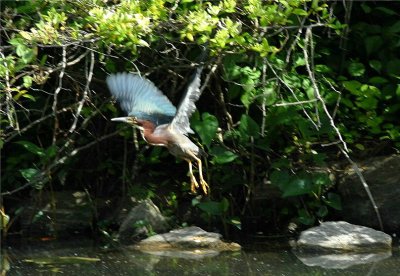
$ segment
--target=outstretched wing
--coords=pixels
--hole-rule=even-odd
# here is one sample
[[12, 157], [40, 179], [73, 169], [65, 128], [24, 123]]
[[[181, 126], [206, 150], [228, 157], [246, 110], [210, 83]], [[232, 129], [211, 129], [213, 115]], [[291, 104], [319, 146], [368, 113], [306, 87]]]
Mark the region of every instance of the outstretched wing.
[[157, 125], [171, 122], [176, 113], [176, 108], [162, 92], [150, 81], [137, 75], [128, 73], [119, 73], [108, 76], [106, 81], [110, 91], [120, 104], [123, 111], [127, 113], [129, 116], [133, 116], [145, 120], [151, 120]]
[[178, 108], [178, 110], [171, 124], [173, 127], [183, 134], [194, 133], [192, 129], [190, 128], [190, 124], [189, 120], [191, 115], [196, 109], [195, 103], [199, 98], [201, 94], [200, 88], [201, 80], [201, 73], [204, 67], [200, 66], [196, 71]]

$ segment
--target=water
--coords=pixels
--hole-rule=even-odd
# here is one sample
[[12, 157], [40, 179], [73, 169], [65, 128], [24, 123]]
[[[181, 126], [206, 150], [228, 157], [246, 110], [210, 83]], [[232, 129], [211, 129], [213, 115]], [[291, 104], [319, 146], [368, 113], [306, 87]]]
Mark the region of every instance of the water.
[[353, 256], [343, 255], [332, 257], [339, 260], [337, 267], [326, 268], [326, 262], [318, 256], [311, 256], [298, 253], [293, 253], [286, 243], [266, 242], [245, 246], [241, 251], [220, 253], [209, 251], [180, 253], [178, 257], [164, 256], [145, 253], [126, 248], [105, 249], [94, 245], [89, 241], [83, 241], [78, 239], [66, 241], [51, 241], [36, 243], [20, 243], [16, 245], [3, 246], [1, 258], [1, 275], [114, 275], [172, 275], [176, 276], [187, 275], [313, 275], [400, 275], [400, 254], [398, 245], [391, 252], [378, 256], [379, 261], [371, 262], [371, 254], [361, 256], [361, 261], [369, 263], [348, 266], [348, 260]]

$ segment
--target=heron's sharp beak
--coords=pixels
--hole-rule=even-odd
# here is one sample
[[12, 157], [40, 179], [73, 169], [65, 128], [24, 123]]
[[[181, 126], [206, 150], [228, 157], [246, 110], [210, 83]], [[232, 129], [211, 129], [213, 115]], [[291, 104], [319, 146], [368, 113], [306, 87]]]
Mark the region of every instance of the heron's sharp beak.
[[115, 118], [112, 118], [111, 121], [120, 122], [124, 122], [130, 124], [135, 124], [135, 120], [136, 121], [133, 117], [119, 117]]
[[116, 118], [112, 118], [111, 121], [122, 122], [127, 122], [129, 121], [129, 117], [118, 117]]

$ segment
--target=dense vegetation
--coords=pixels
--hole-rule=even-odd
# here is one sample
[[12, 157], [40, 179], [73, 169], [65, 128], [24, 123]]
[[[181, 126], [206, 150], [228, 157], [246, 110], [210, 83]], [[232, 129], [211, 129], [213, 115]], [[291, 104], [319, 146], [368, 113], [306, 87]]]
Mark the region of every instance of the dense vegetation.
[[[240, 228], [252, 219], [279, 229], [291, 221], [309, 226], [329, 216], [333, 209], [340, 210], [340, 197], [335, 191], [335, 178], [328, 165], [337, 161], [397, 151], [400, 147], [399, 111], [400, 107], [399, 4], [394, 2], [308, 1], [304, 0], [270, 1], [254, 0], [238, 1], [148, 0], [79, 0], [37, 1], [7, 1], [1, 3], [0, 93], [1, 101], [1, 202], [3, 227], [8, 216], [15, 222], [31, 197], [61, 191], [85, 191], [92, 201], [94, 227], [109, 232], [115, 221], [102, 215], [96, 203], [98, 198], [107, 198], [108, 206], [116, 206], [130, 198], [141, 199], [150, 198], [177, 224], [194, 223], [227, 229]], [[197, 139], [208, 154], [206, 165], [207, 177], [212, 189], [209, 197], [190, 195], [186, 163], [177, 161], [163, 148], [147, 146], [130, 127], [110, 122], [110, 118], [122, 115], [120, 109], [112, 100], [105, 84], [107, 74], [119, 71], [139, 72], [153, 81], [176, 105], [197, 65], [203, 62], [206, 68], [203, 77], [204, 91], [192, 120]], [[283, 200], [277, 205], [267, 198], [275, 190], [270, 187], [278, 187]], [[203, 61], [199, 57], [205, 48], [209, 54]], [[38, 208], [35, 219], [41, 214]]]

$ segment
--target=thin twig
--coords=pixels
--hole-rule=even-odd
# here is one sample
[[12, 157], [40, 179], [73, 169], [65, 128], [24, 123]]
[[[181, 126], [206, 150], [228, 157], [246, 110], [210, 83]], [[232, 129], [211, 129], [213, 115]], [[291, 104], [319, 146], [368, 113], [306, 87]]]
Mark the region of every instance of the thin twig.
[[[266, 97], [262, 97], [261, 109], [262, 113], [261, 131], [261, 137], [264, 137], [265, 133], [266, 121], [267, 112], [266, 114]], [[262, 79], [261, 79], [263, 87], [265, 86], [266, 78], [266, 68], [267, 70], [266, 58], [263, 59], [262, 72]]]
[[284, 106], [301, 105], [311, 103], [317, 102], [319, 100], [315, 99], [311, 99], [311, 100], [300, 101], [296, 102], [280, 103], [275, 104], [272, 106], [279, 106], [277, 107]]
[[[52, 117], [55, 116], [55, 113], [51, 113], [38, 119], [21, 129], [21, 130], [13, 132], [7, 139], [5, 139], [4, 143], [8, 143], [9, 142], [17, 136], [23, 133], [31, 128], [36, 125], [46, 120], [47, 119]], [[72, 107], [66, 107], [68, 108], [63, 108], [59, 110], [57, 110], [57, 114], [68, 111], [72, 111]]]
[[305, 63], [307, 71], [313, 87], [315, 96], [321, 104], [324, 111], [329, 120], [329, 122], [332, 128], [333, 128], [342, 144], [347, 153], [349, 151], [347, 147], [347, 145], [342, 136], [339, 130], [336, 126], [333, 119], [319, 91], [319, 88], [316, 82], [312, 69], [310, 65], [308, 51], [306, 45], [307, 45], [310, 38], [311, 35], [312, 37], [311, 29], [307, 29], [306, 33], [305, 42], [305, 47], [303, 47], [303, 51], [305, 59]]
[[53, 144], [55, 144], [57, 135], [57, 130], [59, 126], [59, 124], [57, 114], [57, 109], [58, 95], [60, 92], [62, 88], [62, 83], [65, 71], [65, 69], [67, 65], [66, 50], [66, 46], [62, 46], [62, 55], [61, 70], [59, 76], [59, 82], [57, 87], [54, 93], [54, 98], [52, 108], [54, 115], [55, 113], [54, 127], [53, 140]]
[[87, 99], [88, 93], [90, 89], [90, 84], [93, 76], [94, 62], [95, 64], [94, 58], [94, 54], [92, 50], [91, 52], [91, 58], [89, 72], [88, 74], [86, 83], [81, 101], [79, 102], [75, 115], [74, 121], [69, 130], [70, 133], [73, 133], [75, 131], [77, 123], [81, 113], [83, 106]]

